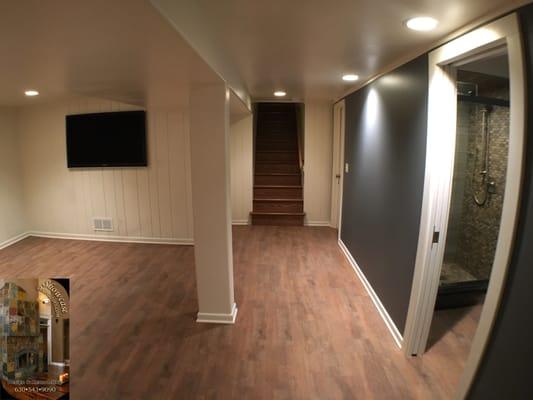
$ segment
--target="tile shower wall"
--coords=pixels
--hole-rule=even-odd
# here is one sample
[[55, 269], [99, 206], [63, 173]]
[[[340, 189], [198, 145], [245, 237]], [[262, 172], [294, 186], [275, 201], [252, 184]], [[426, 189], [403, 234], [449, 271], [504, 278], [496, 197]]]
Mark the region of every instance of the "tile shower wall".
[[[471, 279], [488, 279], [491, 271], [497, 241], [503, 202], [508, 151], [509, 123], [509, 107], [494, 106], [488, 117], [490, 134], [489, 155], [489, 163], [490, 179], [495, 182], [495, 191], [484, 206], [478, 206], [473, 199], [474, 190], [482, 194], [481, 174], [482, 156], [482, 115], [481, 111], [484, 106], [476, 103], [458, 102], [458, 121], [456, 155], [454, 171], [454, 189], [452, 194], [451, 209], [445, 258], [445, 264], [453, 264], [465, 272], [462, 276]], [[508, 98], [508, 91], [500, 91], [489, 93], [483, 93], [484, 96], [496, 98]], [[478, 157], [476, 166], [476, 152]]]

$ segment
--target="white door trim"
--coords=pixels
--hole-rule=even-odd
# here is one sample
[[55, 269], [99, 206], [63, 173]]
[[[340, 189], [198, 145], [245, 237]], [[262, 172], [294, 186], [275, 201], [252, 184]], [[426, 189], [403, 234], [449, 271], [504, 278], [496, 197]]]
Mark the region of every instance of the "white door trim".
[[[437, 294], [446, 237], [453, 174], [456, 128], [456, 94], [454, 70], [450, 65], [459, 60], [506, 44], [509, 57], [510, 81], [510, 127], [508, 163], [502, 216], [495, 257], [485, 302], [469, 356], [457, 394], [457, 399], [463, 399], [469, 390], [489, 337], [501, 298], [512, 250], [518, 211], [524, 159], [525, 121], [525, 81], [522, 48], [517, 14], [511, 14], [462, 36], [442, 46], [430, 53], [429, 61], [428, 134], [423, 203], [415, 270], [404, 338], [404, 350], [407, 355], [422, 354], [425, 350]], [[433, 231], [441, 232], [439, 243], [432, 244]]]
[[[336, 228], [340, 231], [342, 208], [342, 196], [344, 153], [345, 123], [345, 101], [342, 100], [334, 104], [333, 113], [333, 146], [331, 192], [331, 218], [330, 226]], [[339, 175], [339, 180], [337, 185], [337, 175]]]

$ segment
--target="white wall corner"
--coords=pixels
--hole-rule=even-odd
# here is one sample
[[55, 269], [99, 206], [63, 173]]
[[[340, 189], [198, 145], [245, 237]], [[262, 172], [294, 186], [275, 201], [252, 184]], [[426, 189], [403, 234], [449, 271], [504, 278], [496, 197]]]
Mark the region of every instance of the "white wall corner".
[[198, 312], [196, 322], [201, 323], [206, 323], [229, 324], [233, 324], [235, 323], [238, 310], [236, 303], [233, 303], [232, 310], [230, 314], [211, 313], [204, 313]]
[[390, 316], [369, 282], [355, 260], [352, 255], [340, 238], [338, 241], [339, 246], [365, 288], [390, 332], [395, 342], [399, 348], [402, 348], [403, 342], [403, 337]]
[[331, 221], [306, 221], [305, 224], [305, 226], [316, 227], [331, 227]]
[[1, 250], [15, 244], [16, 243], [26, 238], [31, 235], [27, 232], [26, 232], [4, 241], [0, 243], [0, 250]]
[[234, 220], [232, 221], [232, 225], [241, 226], [251, 225], [248, 219], [245, 220]]
[[181, 245], [188, 245], [186, 246], [194, 245], [194, 242], [192, 238], [166, 238], [144, 237], [122, 236], [99, 235], [93, 234], [83, 234], [61, 233], [37, 231], [30, 231], [25, 234], [25, 237], [32, 236], [37, 237], [57, 239], [76, 240], [111, 242], [133, 243], [154, 244]]

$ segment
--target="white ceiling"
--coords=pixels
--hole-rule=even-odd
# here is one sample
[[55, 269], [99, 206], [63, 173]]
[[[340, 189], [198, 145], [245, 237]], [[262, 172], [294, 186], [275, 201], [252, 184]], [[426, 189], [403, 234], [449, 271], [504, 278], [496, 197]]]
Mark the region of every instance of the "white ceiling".
[[[0, 106], [18, 106], [42, 102], [73, 95], [103, 97], [137, 105], [185, 106], [188, 101], [188, 89], [192, 84], [218, 81], [221, 75], [240, 98], [246, 100], [248, 93], [255, 99], [270, 99], [275, 89], [283, 88], [292, 99], [335, 99], [351, 87], [341, 82], [340, 77], [344, 72], [357, 72], [364, 80], [408, 53], [428, 46], [451, 31], [484, 14], [513, 3], [505, 0], [267, 0], [151, 0], [163, 14], [158, 13], [149, 0], [19, 0], [0, 2]], [[442, 21], [439, 30], [429, 34], [416, 33], [403, 28], [404, 19], [417, 14], [435, 15]], [[25, 89], [37, 89], [42, 94], [36, 98], [26, 98], [23, 93]]]
[[[231, 84], [237, 93], [249, 92], [254, 99], [270, 99], [275, 88], [285, 89], [293, 99], [315, 98], [333, 100], [351, 88], [341, 81], [341, 74], [349, 72], [359, 74], [364, 81], [408, 54], [421, 52], [452, 32], [482, 17], [506, 10], [523, 1], [506, 0], [265, 0], [150, 0], [160, 11], [206, 60], [216, 70]], [[402, 25], [408, 18], [419, 15], [430, 15], [440, 20], [439, 28], [429, 33], [412, 32]]]
[[[107, 98], [138, 105], [150, 104], [173, 107], [186, 105], [188, 101], [188, 88], [195, 83], [219, 81], [218, 77], [212, 70], [164, 19], [147, 0], [94, 0], [84, 1], [62, 0], [19, 0], [0, 2], [0, 106], [19, 106], [42, 102], [72, 95], [81, 95]], [[41, 95], [35, 98], [26, 98], [23, 93], [28, 88], [40, 90]]]

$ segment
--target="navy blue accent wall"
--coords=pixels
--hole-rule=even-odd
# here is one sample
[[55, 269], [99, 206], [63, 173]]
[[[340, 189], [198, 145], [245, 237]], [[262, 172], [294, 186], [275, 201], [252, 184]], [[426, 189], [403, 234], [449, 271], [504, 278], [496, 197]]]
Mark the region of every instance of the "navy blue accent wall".
[[529, 6], [519, 11], [523, 34], [526, 59], [527, 89], [527, 113], [526, 168], [517, 238], [503, 299], [493, 331], [484, 357], [468, 398], [481, 400], [502, 399], [533, 399], [533, 220], [533, 56], [533, 6]]
[[347, 97], [346, 104], [345, 162], [349, 163], [350, 169], [344, 176], [343, 202], [341, 239], [354, 257], [401, 333], [404, 331], [414, 271], [422, 203], [425, 165], [427, 125], [428, 57], [424, 55], [402, 66]]

